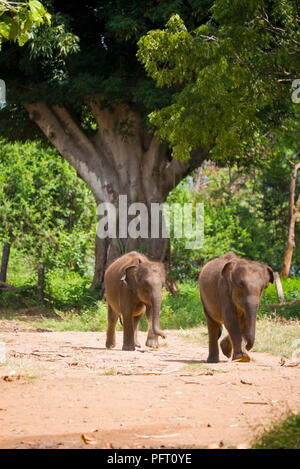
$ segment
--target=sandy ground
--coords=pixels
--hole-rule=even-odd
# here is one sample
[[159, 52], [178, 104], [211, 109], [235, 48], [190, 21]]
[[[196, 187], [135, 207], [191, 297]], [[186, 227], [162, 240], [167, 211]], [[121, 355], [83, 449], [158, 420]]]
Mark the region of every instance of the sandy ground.
[[[6, 344], [6, 362], [0, 368], [0, 448], [159, 448], [248, 447], [255, 432], [287, 410], [300, 410], [300, 367], [280, 366], [280, 357], [259, 353], [251, 353], [251, 363], [233, 363], [223, 356], [220, 363], [212, 365], [206, 364], [207, 347], [192, 343], [181, 337], [179, 331], [169, 331], [167, 340], [156, 350], [145, 348], [131, 352], [122, 352], [122, 332], [118, 333], [116, 350], [105, 350], [105, 333], [85, 332], [46, 332], [34, 329], [17, 321], [0, 321], [0, 340]], [[145, 342], [146, 333], [140, 333], [140, 339]]]

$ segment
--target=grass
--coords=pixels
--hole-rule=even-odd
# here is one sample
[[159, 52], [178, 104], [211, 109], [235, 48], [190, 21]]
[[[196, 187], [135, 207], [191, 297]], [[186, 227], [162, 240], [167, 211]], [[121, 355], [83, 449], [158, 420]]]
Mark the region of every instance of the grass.
[[104, 372], [100, 373], [97, 374], [100, 376], [113, 376], [117, 375], [117, 371], [116, 370], [112, 368], [112, 369], [105, 370]]
[[272, 424], [269, 428], [265, 429], [258, 437], [256, 437], [251, 447], [253, 449], [300, 449], [300, 414], [294, 415], [295, 414], [290, 414]]
[[297, 349], [299, 349], [299, 360], [300, 358], [300, 322], [293, 321], [286, 323], [277, 322], [271, 319], [267, 318], [258, 320], [255, 344], [253, 350], [257, 352], [266, 352], [274, 355], [278, 355], [290, 358]]
[[[299, 341], [300, 337], [299, 331], [300, 329], [300, 322], [292, 321], [285, 323], [277, 322], [273, 319], [269, 318], [266, 318], [257, 320], [256, 337], [253, 351], [258, 352], [265, 352], [277, 356], [283, 356], [289, 358], [299, 350], [298, 355], [300, 355], [300, 345]], [[187, 330], [179, 330], [178, 335], [190, 341], [207, 345], [208, 341], [207, 327], [203, 325]], [[226, 332], [223, 328], [223, 336]]]
[[[91, 279], [89, 275], [83, 276], [74, 271], [57, 269], [46, 273], [46, 297], [44, 302], [40, 302], [37, 298], [36, 284], [36, 274], [29, 262], [18, 253], [14, 253], [9, 266], [7, 282], [14, 285], [18, 289], [2, 293], [0, 297], [0, 319], [16, 319], [29, 322], [32, 326], [60, 331], [74, 330], [83, 331], [105, 331], [107, 322], [107, 307], [105, 301], [99, 300], [99, 292], [90, 290]], [[257, 317], [267, 322], [259, 322], [256, 347], [261, 351], [277, 352], [280, 346], [284, 355], [289, 353], [293, 341], [296, 337], [296, 326], [289, 325], [287, 330], [274, 322], [267, 321], [265, 317], [278, 318], [278, 315], [284, 318], [300, 320], [300, 278], [289, 278], [282, 280], [286, 303], [282, 305], [276, 305], [277, 299], [275, 285], [270, 284], [263, 294]], [[179, 294], [173, 296], [164, 289], [161, 313], [161, 328], [166, 329], [189, 329], [197, 327], [203, 342], [207, 342], [205, 318], [200, 300], [197, 282], [190, 279], [178, 284]], [[141, 330], [147, 330], [147, 322], [145, 316], [141, 322]], [[205, 326], [202, 332], [201, 325]]]
[[227, 373], [227, 371], [219, 369], [215, 369], [211, 366], [213, 365], [208, 365], [204, 363], [191, 363], [182, 367], [181, 370], [184, 371], [198, 372], [205, 371], [213, 371], [213, 373]]

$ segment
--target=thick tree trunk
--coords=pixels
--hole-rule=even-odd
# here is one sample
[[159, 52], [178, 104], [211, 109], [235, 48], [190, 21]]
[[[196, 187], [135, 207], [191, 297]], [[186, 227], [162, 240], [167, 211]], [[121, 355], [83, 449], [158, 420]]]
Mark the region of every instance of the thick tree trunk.
[[93, 286], [101, 285], [106, 267], [117, 257], [129, 251], [138, 249], [153, 259], [168, 263], [170, 256], [170, 247], [169, 240], [165, 238], [154, 238], [151, 234], [151, 203], [164, 203], [168, 194], [178, 183], [186, 175], [208, 158], [208, 151], [201, 149], [194, 151], [188, 162], [180, 162], [172, 159], [167, 146], [159, 142], [157, 138], [146, 131], [144, 120], [135, 109], [121, 104], [112, 110], [101, 108], [100, 99], [96, 96], [85, 100], [98, 124], [98, 132], [90, 140], [79, 125], [65, 108], [57, 105], [51, 106], [43, 102], [26, 105], [30, 118], [34, 120], [63, 157], [67, 159], [76, 170], [78, 175], [87, 183], [94, 195], [97, 204], [110, 203], [116, 208], [117, 218], [124, 216], [124, 210], [119, 209], [119, 196], [127, 196], [127, 205], [141, 201], [148, 209], [149, 218], [148, 222], [148, 238], [133, 238], [123, 233], [117, 233], [116, 239], [96, 237], [95, 250], [95, 271]]
[[293, 252], [295, 245], [295, 225], [298, 213], [300, 212], [300, 194], [295, 205], [295, 192], [296, 186], [297, 172], [300, 167], [300, 162], [296, 164], [290, 161], [292, 168], [292, 173], [290, 186], [289, 199], [289, 216], [288, 237], [284, 257], [283, 267], [280, 276], [283, 277], [288, 277], [292, 260]]
[[8, 260], [9, 262], [10, 248], [11, 247], [10, 243], [5, 243], [3, 247], [2, 258], [1, 262], [0, 281], [5, 283], [6, 281], [7, 276]]

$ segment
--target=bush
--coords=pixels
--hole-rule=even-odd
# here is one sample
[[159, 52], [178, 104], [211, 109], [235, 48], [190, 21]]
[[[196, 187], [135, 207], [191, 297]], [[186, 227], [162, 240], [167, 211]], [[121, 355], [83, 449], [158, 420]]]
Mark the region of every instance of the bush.
[[296, 415], [290, 415], [284, 419], [272, 425], [269, 429], [265, 430], [263, 434], [259, 436], [253, 444], [251, 449], [300, 449], [300, 414]]

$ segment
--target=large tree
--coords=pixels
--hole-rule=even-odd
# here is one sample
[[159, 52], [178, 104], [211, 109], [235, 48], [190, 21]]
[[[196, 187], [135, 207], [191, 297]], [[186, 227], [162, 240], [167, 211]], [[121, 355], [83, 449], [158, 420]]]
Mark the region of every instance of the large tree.
[[[297, 41], [297, 37], [280, 40], [279, 28], [292, 35], [291, 20], [283, 24], [280, 16], [270, 20], [270, 13], [282, 3], [288, 5], [294, 15], [297, 2], [240, 2], [204, 0], [182, 1], [127, 1], [123, 0], [62, 2], [51, 0], [43, 2], [51, 15], [51, 26], [44, 25], [34, 32], [32, 39], [22, 49], [5, 44], [0, 57], [0, 74], [7, 84], [9, 101], [14, 104], [0, 115], [2, 131], [17, 136], [20, 129], [27, 138], [30, 126], [24, 108], [46, 137], [71, 164], [93, 192], [96, 202], [110, 202], [117, 206], [119, 194], [127, 195], [129, 202], [144, 202], [149, 207], [152, 202], [164, 202], [170, 190], [186, 175], [208, 158], [211, 150], [228, 151], [227, 160], [234, 160], [234, 144], [241, 139], [240, 129], [246, 129], [245, 135], [259, 138], [259, 131], [264, 132], [266, 120], [284, 119], [290, 112], [290, 104], [269, 99], [274, 92], [282, 96], [287, 88], [287, 82], [278, 82], [278, 86], [264, 89], [267, 99], [253, 102], [253, 87], [245, 88], [241, 80], [243, 73], [252, 76], [256, 58], [263, 60], [256, 35], [250, 37], [248, 57], [241, 57], [238, 38], [257, 27], [256, 15], [267, 14], [258, 24], [260, 29], [273, 39], [263, 45], [267, 52], [281, 48], [283, 53], [280, 59], [275, 55], [274, 73], [281, 71], [280, 78], [285, 77], [285, 49], [289, 55], [290, 41]], [[95, 283], [101, 283], [105, 266], [114, 258], [127, 250], [140, 248], [156, 259], [167, 260], [169, 255], [169, 243], [164, 239], [96, 239], [96, 258]], [[136, 59], [137, 41], [151, 29], [162, 28], [173, 14], [179, 14], [181, 19], [170, 20], [167, 35], [162, 32], [163, 43], [142, 44], [139, 56], [154, 79], [153, 63], [159, 63], [169, 79], [157, 81], [163, 88], [157, 88]], [[243, 14], [222, 15], [222, 8], [243, 3]], [[150, 111], [160, 118], [152, 123], [161, 127], [160, 140], [146, 118]], [[168, 46], [168, 36], [177, 40], [175, 59], [175, 80], [172, 76], [174, 61]], [[191, 87], [196, 93], [184, 94], [184, 90], [191, 90], [190, 84], [200, 82], [204, 78], [199, 100], [197, 87]], [[221, 46], [211, 36], [212, 31], [230, 39]], [[191, 50], [185, 38], [194, 37], [198, 27], [201, 33]], [[247, 145], [237, 148], [249, 160], [250, 142], [248, 138]], [[218, 93], [214, 101], [210, 94], [215, 88], [208, 86], [217, 79]], [[266, 70], [260, 66], [255, 76], [265, 77]], [[228, 63], [228, 55], [232, 62], [232, 79]], [[228, 104], [229, 98], [234, 96], [233, 109]], [[221, 151], [215, 151], [214, 156], [219, 157]], [[241, 44], [247, 44], [246, 35]], [[263, 116], [260, 125], [257, 116]], [[32, 135], [36, 135], [36, 129], [32, 128]], [[185, 56], [180, 54], [183, 45]], [[176, 75], [182, 69], [179, 80]], [[287, 76], [290, 82], [293, 73]], [[249, 74], [249, 62], [252, 66]]]
[[37, 27], [46, 20], [50, 26], [50, 19], [51, 15], [47, 13], [42, 4], [37, 0], [31, 0], [24, 2], [21, 1], [17, 2], [16, 1], [0, 0], [0, 48], [1, 50], [2, 39], [11, 40], [17, 40], [19, 46], [23, 46], [30, 38], [32, 28]]
[[300, 119], [300, 6], [299, 0], [238, 0], [215, 0], [210, 10], [210, 20], [192, 30], [180, 15], [173, 15], [163, 30], [153, 30], [139, 40], [138, 56], [148, 73], [159, 86], [178, 87], [170, 105], [154, 111], [150, 114], [150, 122], [156, 126], [158, 135], [169, 142], [174, 156], [181, 159], [189, 158], [190, 151], [204, 144], [212, 148], [211, 155], [216, 159], [226, 162], [242, 159], [246, 164], [255, 158], [255, 151], [259, 156], [262, 145], [274, 130], [281, 129], [287, 120], [294, 122]]
[[[172, 159], [167, 144], [161, 143], [148, 126], [146, 118], [148, 112], [169, 102], [170, 92], [158, 90], [152, 80], [148, 79], [142, 67], [136, 59], [137, 39], [155, 26], [163, 26], [173, 12], [180, 12], [192, 27], [207, 20], [207, 10], [201, 1], [189, 4], [179, 1], [146, 2], [132, 1], [61, 2], [53, 0], [43, 3], [52, 16], [52, 26], [44, 25], [35, 31], [33, 39], [20, 50], [12, 45], [4, 45], [0, 60], [1, 77], [6, 81], [9, 102], [15, 104], [1, 113], [2, 132], [16, 137], [20, 128], [26, 138], [29, 134], [29, 127], [22, 109], [26, 109], [31, 120], [36, 123], [46, 137], [71, 164], [93, 192], [97, 205], [101, 202], [110, 202], [117, 206], [119, 194], [127, 195], [129, 204], [133, 202], [143, 202], [149, 207], [152, 202], [164, 202], [169, 192], [179, 180], [200, 164], [208, 155], [206, 148], [195, 151], [188, 163]], [[96, 268], [94, 282], [101, 283], [106, 265], [114, 258], [127, 250], [140, 248], [153, 257], [165, 261], [169, 255], [169, 244], [167, 239], [101, 239], [96, 236]], [[32, 136], [37, 134], [32, 128]]]

